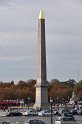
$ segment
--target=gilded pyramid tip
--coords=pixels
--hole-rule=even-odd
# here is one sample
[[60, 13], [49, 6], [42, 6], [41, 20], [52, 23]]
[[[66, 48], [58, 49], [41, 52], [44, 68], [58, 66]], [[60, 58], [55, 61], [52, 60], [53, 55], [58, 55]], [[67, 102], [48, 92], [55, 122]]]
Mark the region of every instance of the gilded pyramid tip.
[[45, 19], [44, 16], [43, 10], [41, 10], [39, 14], [38, 20], [39, 19]]

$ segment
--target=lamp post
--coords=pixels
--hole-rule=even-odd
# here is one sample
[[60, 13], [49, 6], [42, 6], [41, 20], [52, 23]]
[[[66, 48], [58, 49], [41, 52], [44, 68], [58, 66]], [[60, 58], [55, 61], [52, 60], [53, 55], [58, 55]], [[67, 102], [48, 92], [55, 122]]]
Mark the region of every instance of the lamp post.
[[30, 97], [28, 97], [28, 108], [29, 110], [30, 98]]
[[57, 101], [58, 111], [59, 109], [59, 97], [57, 97]]
[[50, 102], [51, 108], [51, 124], [53, 124], [53, 121], [52, 116], [53, 118], [52, 112], [52, 108], [53, 100], [54, 99], [50, 98]]

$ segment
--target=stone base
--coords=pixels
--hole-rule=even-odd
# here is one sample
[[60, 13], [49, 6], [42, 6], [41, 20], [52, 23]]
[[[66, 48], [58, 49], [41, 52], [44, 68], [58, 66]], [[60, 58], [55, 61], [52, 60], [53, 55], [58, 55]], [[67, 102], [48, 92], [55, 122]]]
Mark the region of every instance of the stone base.
[[42, 108], [46, 108], [49, 107], [48, 98], [48, 86], [43, 85], [41, 86], [36, 86], [36, 98], [35, 102], [36, 100], [34, 107], [35, 108], [40, 108], [38, 109]]
[[40, 105], [42, 104], [36, 103], [35, 103], [33, 107], [35, 109], [42, 110], [40, 109], [45, 109], [50, 107], [48, 103], [44, 104]]

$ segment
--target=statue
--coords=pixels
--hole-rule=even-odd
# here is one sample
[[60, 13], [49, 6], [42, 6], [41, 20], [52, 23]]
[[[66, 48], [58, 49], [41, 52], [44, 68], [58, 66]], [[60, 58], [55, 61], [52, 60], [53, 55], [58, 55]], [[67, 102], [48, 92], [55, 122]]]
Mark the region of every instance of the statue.
[[75, 105], [76, 104], [78, 99], [74, 91], [72, 93], [72, 98], [70, 98], [69, 104], [74, 104]]

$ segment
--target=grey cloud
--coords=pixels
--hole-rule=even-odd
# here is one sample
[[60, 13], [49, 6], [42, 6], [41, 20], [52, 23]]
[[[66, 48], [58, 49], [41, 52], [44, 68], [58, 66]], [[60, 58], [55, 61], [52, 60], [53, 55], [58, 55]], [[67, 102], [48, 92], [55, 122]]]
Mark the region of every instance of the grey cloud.
[[10, 0], [0, 0], [0, 5], [7, 4], [8, 3], [12, 1]]
[[[10, 79], [11, 77], [15, 79], [15, 80], [20, 79], [21, 75], [22, 75], [22, 79], [27, 79], [28, 74], [28, 78], [36, 76], [35, 75], [35, 64], [36, 58], [37, 30], [37, 26], [38, 20], [37, 20], [40, 9], [43, 9], [45, 14], [46, 28], [46, 40], [47, 58], [48, 78], [53, 78], [66, 79], [71, 77], [76, 78], [75, 71], [77, 68], [81, 68], [82, 66], [82, 60], [81, 56], [82, 48], [81, 49], [82, 43], [82, 13], [81, 15], [82, 9], [82, 5], [80, 0], [54, 0], [50, 1], [44, 0], [39, 1], [37, 0], [36, 1], [30, 0], [31, 1], [23, 0], [1, 0], [0, 3], [1, 6], [0, 11], [0, 58], [1, 56], [0, 68], [1, 72], [0, 73], [1, 77], [0, 78], [6, 80]], [[7, 69], [11, 70], [9, 74], [6, 73], [9, 70]], [[14, 70], [12, 75], [11, 76], [12, 69]], [[5, 72], [5, 74], [2, 74], [2, 72]], [[82, 68], [80, 72], [82, 73]], [[25, 76], [23, 76], [24, 73]]]

